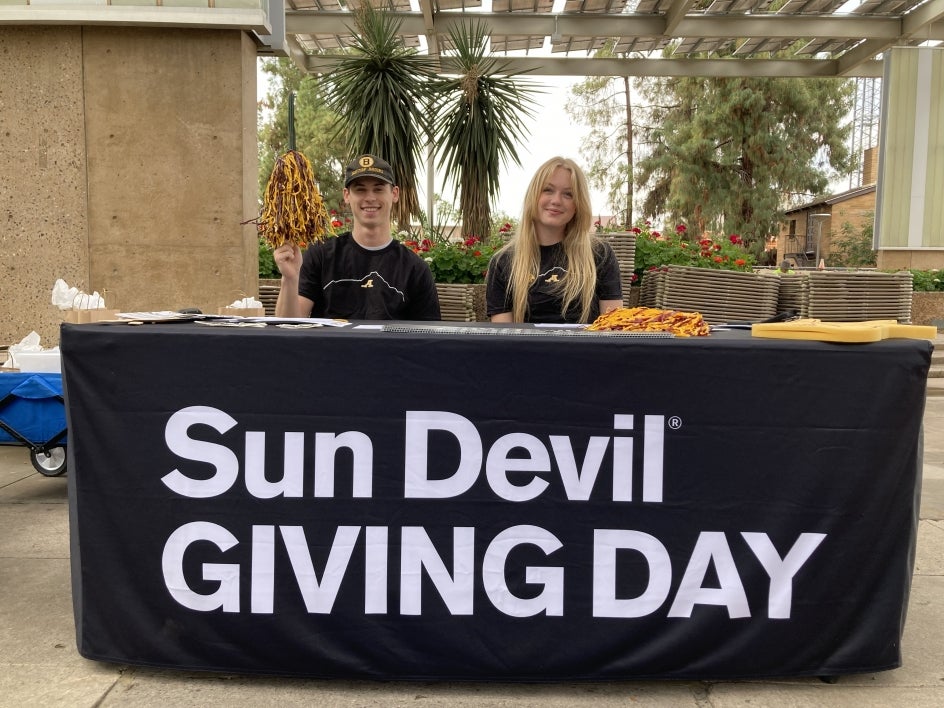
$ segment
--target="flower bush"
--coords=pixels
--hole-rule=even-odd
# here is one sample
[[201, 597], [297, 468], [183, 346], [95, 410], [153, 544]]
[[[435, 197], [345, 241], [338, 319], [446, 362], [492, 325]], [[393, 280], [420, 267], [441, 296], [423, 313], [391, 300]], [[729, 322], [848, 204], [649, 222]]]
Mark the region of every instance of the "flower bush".
[[477, 236], [469, 236], [462, 240], [407, 239], [402, 242], [429, 263], [435, 282], [440, 283], [467, 284], [485, 282], [485, 275], [490, 258], [504, 244], [499, 238], [482, 239]]
[[673, 233], [665, 234], [651, 229], [651, 222], [642, 222], [628, 230], [637, 235], [634, 258], [634, 284], [640, 283], [646, 272], [672, 265], [678, 265], [750, 272], [754, 264], [754, 256], [747, 251], [740, 236], [733, 234], [723, 238], [704, 236], [697, 238], [690, 236], [684, 223], [677, 225]]
[[925, 292], [929, 292], [944, 291], [944, 273], [938, 269], [922, 270], [911, 269], [913, 280], [912, 291]]

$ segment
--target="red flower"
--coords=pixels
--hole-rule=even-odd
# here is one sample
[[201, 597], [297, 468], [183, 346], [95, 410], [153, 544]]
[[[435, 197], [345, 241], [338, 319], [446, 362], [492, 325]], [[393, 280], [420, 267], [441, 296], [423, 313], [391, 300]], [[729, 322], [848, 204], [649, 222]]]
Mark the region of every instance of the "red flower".
[[639, 234], [641, 233], [641, 229], [637, 227], [634, 227], [630, 230], [635, 234]]
[[706, 247], [706, 248], [712, 245], [712, 241], [709, 239], [703, 239], [698, 242], [702, 247]]
[[687, 229], [685, 225], [683, 224], [678, 224], [676, 228], [676, 232], [680, 234], [685, 233]]
[[653, 238], [657, 239], [661, 239], [661, 233], [657, 231], [652, 231], [651, 234]]
[[331, 222], [332, 227], [337, 228], [342, 226], [343, 225], [341, 221], [335, 218]]
[[720, 244], [714, 244], [713, 249], [713, 250], [718, 251], [720, 251], [722, 247], [721, 246]]
[[719, 263], [723, 262], [724, 259], [720, 256], [714, 256], [713, 261]]
[[743, 259], [741, 259], [740, 258], [735, 260], [735, 265], [741, 267], [745, 265], [746, 265], [746, 261]]
[[730, 242], [735, 245], [739, 245], [743, 243], [743, 241], [739, 235], [736, 234], [732, 234], [728, 236]]
[[481, 251], [477, 250], [473, 252], [473, 256], [478, 257], [479, 257], [482, 255]]

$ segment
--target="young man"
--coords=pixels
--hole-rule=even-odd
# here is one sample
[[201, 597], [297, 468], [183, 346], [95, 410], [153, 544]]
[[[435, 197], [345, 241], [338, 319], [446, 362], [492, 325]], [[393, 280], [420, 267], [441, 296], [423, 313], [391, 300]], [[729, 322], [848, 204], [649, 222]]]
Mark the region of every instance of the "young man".
[[275, 262], [282, 276], [276, 311], [277, 317], [324, 317], [354, 320], [440, 320], [441, 316], [436, 288], [428, 265], [411, 250], [391, 237], [391, 210], [400, 197], [391, 166], [381, 158], [365, 153], [350, 163], [345, 172], [344, 199], [351, 209], [354, 223], [352, 231], [310, 245], [303, 255], [296, 244], [283, 244], [274, 251]]

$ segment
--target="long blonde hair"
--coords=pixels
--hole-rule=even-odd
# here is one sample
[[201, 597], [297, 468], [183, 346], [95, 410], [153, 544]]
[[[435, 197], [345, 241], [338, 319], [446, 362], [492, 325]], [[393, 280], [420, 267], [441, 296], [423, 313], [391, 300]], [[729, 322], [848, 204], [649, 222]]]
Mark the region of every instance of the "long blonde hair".
[[575, 215], [566, 226], [562, 244], [566, 260], [567, 275], [560, 283], [562, 302], [562, 317], [566, 315], [572, 303], [579, 303], [581, 312], [580, 321], [587, 322], [596, 296], [596, 269], [593, 251], [594, 240], [590, 235], [592, 216], [587, 179], [581, 169], [572, 159], [557, 156], [550, 159], [538, 168], [526, 191], [519, 228], [516, 235], [503, 250], [509, 251], [511, 256], [511, 269], [509, 278], [512, 306], [512, 320], [519, 322], [524, 321], [528, 311], [528, 291], [540, 270], [540, 248], [534, 223], [539, 217], [539, 200], [554, 171], [562, 167], [570, 173], [575, 207]]

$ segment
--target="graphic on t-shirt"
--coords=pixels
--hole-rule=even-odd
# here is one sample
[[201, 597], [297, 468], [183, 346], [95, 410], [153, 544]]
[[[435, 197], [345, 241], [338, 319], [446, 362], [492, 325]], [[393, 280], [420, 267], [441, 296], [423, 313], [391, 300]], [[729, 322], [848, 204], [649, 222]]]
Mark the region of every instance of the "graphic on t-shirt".
[[372, 271], [361, 278], [349, 278], [332, 280], [324, 285], [323, 291], [327, 291], [332, 286], [336, 284], [347, 283], [360, 283], [362, 288], [374, 288], [374, 278], [379, 279], [388, 290], [394, 291], [401, 300], [405, 300], [405, 296], [403, 292], [389, 283], [385, 278], [376, 271]]
[[551, 268], [543, 273], [539, 273], [537, 280], [547, 283], [557, 283], [565, 277], [567, 272], [565, 268], [558, 266], [556, 266]]

